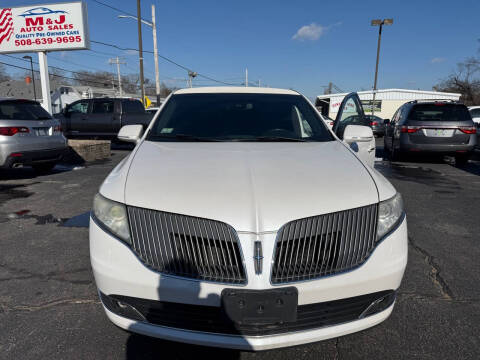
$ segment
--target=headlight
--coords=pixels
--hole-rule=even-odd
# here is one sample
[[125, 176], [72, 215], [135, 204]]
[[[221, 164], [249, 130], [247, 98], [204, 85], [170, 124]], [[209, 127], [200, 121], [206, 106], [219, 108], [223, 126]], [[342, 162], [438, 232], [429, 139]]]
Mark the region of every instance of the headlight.
[[94, 197], [93, 213], [96, 219], [115, 235], [131, 245], [131, 242], [126, 207], [125, 205], [108, 199], [99, 194]]
[[377, 234], [377, 239], [380, 239], [384, 236], [396, 226], [401, 219], [403, 215], [403, 201], [401, 195], [398, 193], [390, 199], [380, 202], [379, 207], [378, 221]]

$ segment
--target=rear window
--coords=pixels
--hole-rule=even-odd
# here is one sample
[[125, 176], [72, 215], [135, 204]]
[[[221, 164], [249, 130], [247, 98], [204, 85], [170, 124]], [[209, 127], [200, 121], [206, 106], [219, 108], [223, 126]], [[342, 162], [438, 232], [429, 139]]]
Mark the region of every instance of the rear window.
[[31, 101], [12, 100], [10, 101], [0, 101], [0, 120], [46, 120], [52, 118], [50, 114], [45, 110], [41, 106], [39, 103]]
[[123, 113], [145, 113], [145, 109], [143, 105], [140, 101], [136, 100], [124, 100], [126, 101], [122, 101]]
[[466, 106], [461, 104], [439, 103], [434, 104], [418, 104], [413, 106], [408, 116], [408, 120], [421, 121], [466, 121], [471, 120], [471, 117]]

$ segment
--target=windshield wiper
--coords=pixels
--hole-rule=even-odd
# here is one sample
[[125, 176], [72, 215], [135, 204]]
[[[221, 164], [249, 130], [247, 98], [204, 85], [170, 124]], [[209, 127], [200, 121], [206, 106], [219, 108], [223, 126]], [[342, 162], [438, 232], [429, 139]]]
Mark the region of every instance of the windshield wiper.
[[261, 136], [257, 137], [241, 139], [232, 139], [232, 141], [236, 141], [255, 142], [307, 142], [307, 140], [298, 138], [283, 137], [275, 136]]
[[154, 140], [161, 139], [179, 140], [197, 142], [219, 142], [223, 141], [223, 140], [212, 138], [205, 137], [201, 137], [185, 134], [176, 134], [174, 135], [150, 135], [150, 137], [149, 138]]

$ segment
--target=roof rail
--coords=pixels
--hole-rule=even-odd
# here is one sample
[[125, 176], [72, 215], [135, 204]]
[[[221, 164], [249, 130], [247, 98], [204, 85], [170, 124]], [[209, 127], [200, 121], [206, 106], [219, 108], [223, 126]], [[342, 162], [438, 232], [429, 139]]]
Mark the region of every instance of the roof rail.
[[415, 100], [407, 102], [408, 103], [421, 103], [438, 102], [444, 102], [457, 103], [461, 103], [460, 101], [451, 99], [418, 99], [420, 100]]

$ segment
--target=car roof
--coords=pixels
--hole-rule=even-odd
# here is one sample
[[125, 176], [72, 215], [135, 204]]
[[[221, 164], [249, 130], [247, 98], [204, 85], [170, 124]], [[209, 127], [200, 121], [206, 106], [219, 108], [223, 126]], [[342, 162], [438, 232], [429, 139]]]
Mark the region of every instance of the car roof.
[[254, 94], [274, 94], [295, 95], [299, 95], [299, 93], [295, 91], [291, 90], [274, 88], [254, 87], [240, 87], [242, 86], [234, 87], [228, 87], [202, 87], [181, 89], [174, 92], [175, 95], [180, 94], [198, 94], [221, 93], [231, 93]]

